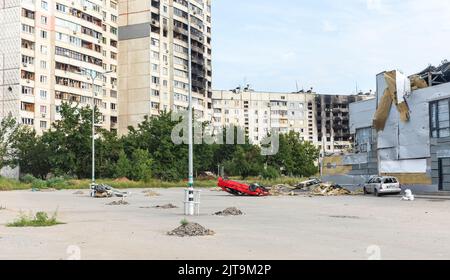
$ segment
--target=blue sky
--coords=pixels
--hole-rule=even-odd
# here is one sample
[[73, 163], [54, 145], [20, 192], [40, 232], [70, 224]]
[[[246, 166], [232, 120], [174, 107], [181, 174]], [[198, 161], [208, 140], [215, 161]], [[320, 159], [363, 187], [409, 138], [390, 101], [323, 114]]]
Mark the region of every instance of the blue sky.
[[257, 90], [278, 91], [295, 91], [297, 82], [300, 89], [313, 87], [318, 93], [340, 94], [355, 93], [357, 83], [360, 90], [367, 91], [375, 88], [375, 75], [385, 70], [399, 69], [406, 74], [412, 74], [422, 70], [429, 64], [438, 64], [445, 59], [450, 59], [450, 1], [445, 0], [268, 0], [213, 0], [213, 80], [215, 89], [231, 89], [247, 83]]

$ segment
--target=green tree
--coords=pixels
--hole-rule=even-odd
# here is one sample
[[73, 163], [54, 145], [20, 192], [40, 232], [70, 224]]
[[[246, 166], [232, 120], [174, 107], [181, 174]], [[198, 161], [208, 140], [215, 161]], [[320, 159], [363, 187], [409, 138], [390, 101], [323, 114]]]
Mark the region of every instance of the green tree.
[[286, 134], [281, 134], [279, 137], [279, 152], [275, 155], [267, 157], [267, 163], [274, 168], [281, 171], [283, 175], [292, 176], [308, 177], [314, 175], [319, 171], [315, 164], [317, 161], [319, 155], [319, 151], [309, 142], [301, 140], [300, 134], [295, 132], [291, 132]]
[[127, 156], [123, 149], [119, 152], [119, 156], [114, 168], [114, 175], [113, 177], [117, 178], [121, 178], [125, 177], [130, 178], [131, 176], [131, 169], [132, 169], [130, 161]]
[[14, 117], [13, 119], [11, 112], [7, 117], [3, 118], [0, 124], [0, 169], [5, 166], [10, 165], [12, 149], [11, 145], [12, 143], [12, 139], [17, 132], [19, 127]]
[[138, 181], [143, 181], [147, 182], [151, 180], [152, 176], [152, 169], [153, 161], [150, 156], [149, 152], [146, 150], [138, 149], [133, 152], [132, 159], [131, 179]]

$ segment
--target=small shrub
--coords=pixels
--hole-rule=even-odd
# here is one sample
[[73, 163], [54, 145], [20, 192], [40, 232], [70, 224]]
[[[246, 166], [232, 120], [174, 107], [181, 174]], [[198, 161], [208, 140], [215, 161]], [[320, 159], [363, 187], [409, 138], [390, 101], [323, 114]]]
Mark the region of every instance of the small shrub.
[[185, 218], [181, 220], [180, 223], [182, 226], [187, 226], [189, 223], [189, 221]]
[[43, 180], [39, 179], [37, 179], [32, 182], [32, 188], [35, 189], [39, 190], [44, 189], [48, 188], [47, 187], [47, 182]]
[[273, 167], [270, 166], [266, 168], [268, 169], [263, 170], [262, 175], [263, 179], [270, 180], [276, 179], [280, 177], [280, 172], [279, 174], [278, 170]]
[[7, 227], [45, 227], [54, 226], [62, 224], [64, 224], [58, 221], [57, 222], [56, 215], [57, 217], [57, 213], [56, 210], [53, 216], [49, 218], [47, 213], [43, 212], [37, 212], [34, 217], [31, 215], [26, 215], [22, 214], [17, 220], [11, 223], [7, 224]]
[[32, 184], [36, 179], [37, 181], [37, 178], [30, 174], [27, 174], [23, 176], [20, 179], [20, 181], [26, 184]]
[[48, 180], [47, 181], [47, 188], [52, 188], [57, 189], [59, 190], [68, 188], [70, 186], [70, 182], [64, 179], [65, 178], [56, 177]]

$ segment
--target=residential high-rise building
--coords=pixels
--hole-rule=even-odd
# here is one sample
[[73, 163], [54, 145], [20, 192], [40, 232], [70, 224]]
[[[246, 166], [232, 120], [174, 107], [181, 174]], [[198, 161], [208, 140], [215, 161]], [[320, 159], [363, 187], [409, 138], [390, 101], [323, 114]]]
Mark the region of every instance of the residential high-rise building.
[[309, 120], [314, 132], [314, 137], [313, 142], [323, 151], [327, 153], [339, 153], [347, 151], [351, 149], [351, 145], [353, 141], [349, 123], [349, 107], [351, 103], [366, 100], [374, 97], [370, 92], [369, 94], [347, 95], [316, 95], [314, 99], [308, 105], [310, 120]]
[[213, 90], [212, 107], [213, 117], [211, 122], [216, 130], [231, 125], [242, 127], [252, 143], [258, 144], [273, 130], [283, 133], [294, 131], [299, 133], [302, 140], [308, 141], [327, 153], [338, 153], [350, 148], [352, 142], [349, 124], [349, 103], [373, 98], [373, 95], [360, 95], [354, 96], [340, 95], [334, 96], [317, 94], [311, 91], [294, 93], [257, 92], [248, 87], [232, 90]]
[[211, 0], [160, 0], [143, 1], [121, 0], [119, 4], [119, 85], [120, 89], [119, 116], [119, 133], [126, 133], [129, 126], [135, 126], [143, 121], [144, 117], [157, 115], [164, 111], [174, 111], [188, 109], [189, 82], [188, 77], [188, 19], [190, 14], [192, 61], [192, 76], [193, 108], [198, 118], [202, 120], [210, 120], [211, 96], [212, 92], [211, 43]]
[[281, 133], [286, 133], [290, 131], [294, 131], [299, 133], [303, 140], [309, 141], [313, 141], [314, 137], [313, 130], [310, 131], [308, 125], [308, 110], [307, 106], [309, 102], [314, 100], [314, 95], [307, 93], [289, 93], [259, 92], [248, 89], [239, 89], [228, 91], [213, 90], [212, 103], [213, 118], [212, 123], [216, 129], [233, 125], [245, 129], [247, 135], [252, 143], [259, 144], [273, 129]]
[[[117, 69], [118, 49], [118, 11], [117, 2], [112, 0], [74, 0], [70, 1], [56, 0], [0, 0], [0, 77], [0, 117], [4, 117], [11, 113], [20, 123], [34, 127], [39, 134], [50, 128], [52, 122], [60, 118], [59, 111], [62, 102], [78, 103], [82, 106], [92, 106], [93, 89], [95, 93], [94, 100], [102, 115], [101, 126], [107, 129], [117, 129], [118, 112], [117, 74], [113, 72]], [[96, 80], [93, 87], [87, 73], [101, 73], [113, 70], [111, 74], [103, 76]]]

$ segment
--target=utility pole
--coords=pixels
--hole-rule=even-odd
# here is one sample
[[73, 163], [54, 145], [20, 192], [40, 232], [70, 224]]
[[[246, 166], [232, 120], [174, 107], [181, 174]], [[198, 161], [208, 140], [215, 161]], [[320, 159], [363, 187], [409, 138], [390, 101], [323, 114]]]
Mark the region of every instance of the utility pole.
[[193, 165], [193, 119], [192, 96], [192, 52], [191, 29], [191, 5], [190, 1], [187, 1], [188, 7], [188, 68], [189, 90], [189, 95], [188, 102], [189, 100], [188, 111], [188, 128], [189, 158], [188, 162], [189, 166], [188, 191], [188, 206], [185, 215], [192, 216], [195, 214], [194, 189], [194, 179], [193, 172], [194, 174]]

